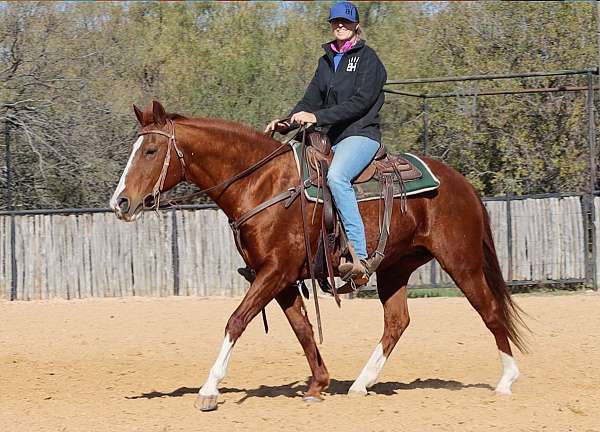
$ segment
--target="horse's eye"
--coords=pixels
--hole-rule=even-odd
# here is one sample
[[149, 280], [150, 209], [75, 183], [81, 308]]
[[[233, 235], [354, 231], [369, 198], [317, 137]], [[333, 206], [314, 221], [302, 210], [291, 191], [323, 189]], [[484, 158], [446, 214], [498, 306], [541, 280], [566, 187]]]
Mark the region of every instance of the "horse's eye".
[[157, 151], [159, 149], [155, 148], [147, 148], [144, 153], [146, 156], [150, 156], [154, 155]]

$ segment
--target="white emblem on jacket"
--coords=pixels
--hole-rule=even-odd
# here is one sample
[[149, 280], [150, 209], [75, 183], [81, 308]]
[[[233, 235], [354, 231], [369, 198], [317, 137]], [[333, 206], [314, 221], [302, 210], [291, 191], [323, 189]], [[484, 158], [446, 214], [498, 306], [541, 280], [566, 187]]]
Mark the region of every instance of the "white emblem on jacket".
[[348, 65], [346, 71], [350, 72], [354, 72], [356, 70], [357, 64], [360, 58], [361, 57], [351, 57], [348, 62]]

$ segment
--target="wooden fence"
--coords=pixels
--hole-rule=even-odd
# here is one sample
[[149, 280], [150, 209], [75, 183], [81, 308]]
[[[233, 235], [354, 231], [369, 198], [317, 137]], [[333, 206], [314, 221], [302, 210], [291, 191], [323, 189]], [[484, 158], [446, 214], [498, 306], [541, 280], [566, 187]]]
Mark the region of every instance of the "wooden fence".
[[[111, 213], [60, 215], [15, 215], [15, 260], [13, 264], [11, 249], [11, 216], [0, 216], [0, 298], [11, 299], [11, 290], [16, 290], [16, 299], [23, 300], [35, 299], [128, 296], [208, 295], [235, 296], [242, 294], [249, 284], [235, 271], [243, 263], [236, 250], [226, 217], [217, 209], [146, 212], [142, 219], [134, 223], [123, 223]], [[587, 259], [584, 215], [581, 196], [568, 197], [492, 200], [486, 201], [499, 259], [506, 280], [520, 282], [557, 281], [585, 281]], [[435, 261], [416, 271], [409, 284], [413, 287], [451, 285], [451, 280]], [[596, 221], [600, 216], [600, 198], [595, 198]], [[17, 267], [14, 280], [11, 269], [15, 263]], [[596, 224], [596, 236], [600, 239], [600, 227]], [[600, 262], [596, 266], [600, 278]]]

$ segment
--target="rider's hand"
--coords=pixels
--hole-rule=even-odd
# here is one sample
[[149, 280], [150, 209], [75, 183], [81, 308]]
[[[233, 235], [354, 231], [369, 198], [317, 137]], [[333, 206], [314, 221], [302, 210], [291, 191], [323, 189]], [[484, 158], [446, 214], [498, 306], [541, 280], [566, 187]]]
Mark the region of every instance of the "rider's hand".
[[271, 121], [266, 127], [264, 131], [265, 134], [268, 133], [272, 131], [278, 131], [286, 129], [290, 127], [290, 124], [286, 122], [285, 122], [278, 119]]
[[317, 122], [316, 116], [312, 113], [302, 111], [297, 113], [293, 114], [290, 120], [291, 123], [298, 123], [302, 125], [306, 124], [307, 123], [313, 123], [313, 124]]

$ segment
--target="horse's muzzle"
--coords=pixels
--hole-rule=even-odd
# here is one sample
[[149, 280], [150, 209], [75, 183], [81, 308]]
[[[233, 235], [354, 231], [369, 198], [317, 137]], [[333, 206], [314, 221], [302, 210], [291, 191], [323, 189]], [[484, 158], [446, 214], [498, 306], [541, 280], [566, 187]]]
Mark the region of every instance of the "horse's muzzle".
[[136, 206], [132, 204], [132, 200], [125, 196], [119, 196], [116, 200], [111, 202], [111, 208], [119, 219], [128, 222], [134, 221], [139, 215], [143, 209], [143, 205], [141, 202]]

